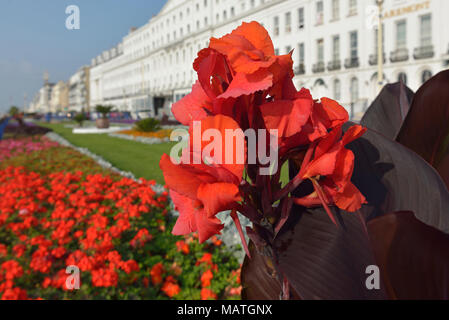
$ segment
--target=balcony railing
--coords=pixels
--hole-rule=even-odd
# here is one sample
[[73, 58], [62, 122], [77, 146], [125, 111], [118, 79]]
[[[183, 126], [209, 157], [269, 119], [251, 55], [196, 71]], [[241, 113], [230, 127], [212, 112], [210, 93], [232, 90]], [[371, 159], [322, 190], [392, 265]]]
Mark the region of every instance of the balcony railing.
[[403, 49], [398, 49], [392, 52], [391, 53], [390, 57], [390, 61], [394, 63], [408, 61], [409, 57], [409, 53], [407, 48], [406, 50], [405, 48]]
[[422, 46], [414, 49], [414, 59], [418, 60], [423, 59], [433, 58], [435, 53], [434, 54], [434, 49], [433, 45], [428, 45], [430, 46]]
[[340, 70], [341, 68], [341, 61], [339, 60], [333, 60], [328, 63], [328, 67], [327, 67], [329, 71], [333, 71]]
[[294, 72], [295, 75], [300, 75], [305, 74], [305, 67], [303, 63], [301, 63], [301, 64], [295, 67]]
[[[373, 66], [373, 65], [377, 65], [378, 63], [378, 54], [371, 54], [369, 57], [369, 64]], [[383, 63], [387, 62], [386, 61], [386, 55], [384, 52], [383, 57]]]
[[359, 62], [359, 58], [357, 57], [353, 57], [345, 60], [345, 68], [349, 69], [351, 68], [355, 68], [359, 67], [360, 63]]
[[319, 62], [315, 64], [314, 63], [312, 70], [313, 73], [321, 73], [325, 71], [325, 63], [323, 62]]

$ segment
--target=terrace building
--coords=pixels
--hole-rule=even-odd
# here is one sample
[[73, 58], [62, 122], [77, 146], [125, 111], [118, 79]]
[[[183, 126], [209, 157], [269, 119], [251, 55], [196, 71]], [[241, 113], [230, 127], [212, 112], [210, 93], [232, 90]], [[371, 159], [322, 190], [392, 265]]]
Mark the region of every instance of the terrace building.
[[[337, 99], [350, 113], [353, 118], [360, 118], [379, 91], [377, 58], [378, 54], [377, 5], [375, 0], [169, 0], [158, 14], [150, 19], [148, 23], [138, 28], [133, 28], [122, 40], [118, 46], [104, 52], [92, 61], [90, 83], [90, 105], [105, 104], [115, 105], [118, 109], [135, 113], [145, 110], [154, 116], [171, 115], [170, 108], [173, 103], [189, 93], [196, 78], [192, 65], [198, 51], [207, 46], [210, 37], [219, 37], [230, 32], [244, 21], [259, 21], [269, 31], [278, 54], [285, 54], [293, 50], [295, 76], [294, 81], [297, 88], [304, 87], [311, 89], [313, 96], [317, 98], [325, 96]], [[433, 75], [449, 66], [449, 23], [446, 16], [449, 11], [449, 0], [385, 0], [383, 7], [383, 73], [384, 83], [401, 80], [414, 90]]]
[[68, 96], [69, 107], [69, 111], [82, 112], [80, 111], [89, 112], [90, 110], [90, 99], [89, 95], [90, 89], [90, 66], [83, 66], [73, 75], [71, 77], [69, 81]]

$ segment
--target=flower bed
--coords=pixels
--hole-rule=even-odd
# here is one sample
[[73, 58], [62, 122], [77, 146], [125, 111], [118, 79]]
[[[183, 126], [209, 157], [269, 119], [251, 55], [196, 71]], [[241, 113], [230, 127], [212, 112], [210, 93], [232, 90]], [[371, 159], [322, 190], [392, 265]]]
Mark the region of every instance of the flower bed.
[[173, 130], [171, 129], [162, 129], [158, 131], [154, 132], [143, 132], [132, 129], [130, 130], [124, 130], [119, 132], [119, 134], [129, 135], [135, 137], [155, 138], [162, 139], [169, 138]]
[[18, 139], [8, 139], [0, 141], [0, 161], [22, 154], [29, 154], [35, 151], [39, 151], [48, 149], [54, 147], [58, 146], [58, 144], [47, 139], [37, 136]]
[[[139, 182], [113, 174], [97, 165], [94, 161], [70, 149], [53, 146], [10, 158], [0, 163], [0, 193], [2, 197], [0, 204], [0, 295], [1, 299], [188, 299], [206, 299], [210, 298], [235, 299], [240, 298], [239, 264], [230, 251], [215, 237], [203, 245], [194, 240], [196, 235], [181, 237], [170, 234], [175, 220], [171, 213], [167, 192], [157, 193], [152, 189], [154, 182], [143, 180]], [[66, 268], [73, 265], [80, 269], [80, 289], [71, 291], [66, 286], [66, 281], [70, 275], [66, 273]]]

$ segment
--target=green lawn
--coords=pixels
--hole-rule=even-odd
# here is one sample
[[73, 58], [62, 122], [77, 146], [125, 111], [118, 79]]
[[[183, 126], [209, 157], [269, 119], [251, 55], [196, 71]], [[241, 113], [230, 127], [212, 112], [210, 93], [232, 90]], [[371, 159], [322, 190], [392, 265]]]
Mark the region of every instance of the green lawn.
[[39, 125], [50, 128], [56, 133], [63, 137], [75, 146], [86, 148], [93, 153], [100, 156], [121, 170], [132, 172], [138, 178], [142, 177], [146, 179], [153, 180], [163, 185], [164, 183], [162, 172], [159, 167], [159, 161], [163, 153], [169, 153], [171, 148], [176, 143], [166, 143], [149, 145], [138, 142], [130, 141], [117, 138], [111, 137], [106, 134], [73, 134], [71, 128], [64, 127], [64, 124], [57, 124], [39, 123]]
[[[131, 172], [138, 178], [142, 177], [146, 179], [153, 180], [164, 185], [164, 180], [162, 172], [159, 167], [159, 161], [163, 153], [169, 153], [171, 148], [176, 143], [168, 143], [149, 145], [137, 142], [111, 137], [106, 134], [73, 134], [71, 128], [64, 127], [64, 124], [57, 124], [39, 123], [39, 125], [50, 128], [56, 133], [60, 135], [76, 146], [86, 148], [90, 151], [100, 156], [121, 170]], [[282, 169], [281, 180], [285, 184], [288, 180], [288, 169], [285, 165]]]

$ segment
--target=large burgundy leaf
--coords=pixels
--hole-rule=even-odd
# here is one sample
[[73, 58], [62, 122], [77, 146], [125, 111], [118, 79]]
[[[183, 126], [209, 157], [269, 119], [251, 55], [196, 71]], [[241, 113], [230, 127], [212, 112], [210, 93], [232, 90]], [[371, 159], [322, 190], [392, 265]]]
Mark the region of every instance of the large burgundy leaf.
[[262, 254], [258, 254], [254, 245], [251, 241], [248, 246], [252, 259], [245, 259], [242, 266], [241, 277], [241, 281], [243, 285], [242, 292], [242, 299], [247, 300], [275, 300], [279, 299], [281, 292], [281, 287], [274, 270], [273, 266], [267, 266], [267, 259]]
[[381, 270], [385, 273], [382, 278], [387, 279], [387, 288], [390, 296], [403, 299], [449, 299], [449, 235], [428, 226], [416, 219], [412, 212], [399, 212], [385, 215], [372, 220], [367, 224], [374, 251]]
[[[376, 299], [390, 297], [385, 284], [392, 283], [399, 286], [394, 292], [404, 292], [401, 284], [382, 278], [381, 290], [368, 290], [365, 285], [367, 266], [378, 264], [361, 220], [369, 221], [390, 212], [413, 211], [417, 219], [427, 226], [431, 232], [449, 233], [449, 194], [437, 172], [422, 159], [410, 150], [370, 129], [364, 136], [348, 146], [356, 155], [355, 167], [353, 181], [366, 197], [369, 203], [361, 209], [361, 219], [355, 214], [334, 210], [341, 226], [337, 228], [330, 220], [322, 208], [310, 209], [295, 207], [289, 219], [274, 242], [273, 251], [278, 260], [278, 267], [287, 277], [291, 285], [302, 299]], [[407, 234], [413, 238], [413, 231]], [[409, 243], [415, 243], [412, 238]], [[272, 288], [277, 292], [279, 288]], [[413, 276], [419, 277], [420, 273]]]
[[362, 125], [378, 132], [390, 139], [395, 140], [409, 111], [411, 102], [414, 94], [412, 90], [411, 90], [401, 82], [400, 83], [388, 84], [384, 87], [378, 96], [368, 109], [363, 117], [361, 121]]
[[438, 74], [425, 83], [418, 91], [415, 96], [409, 113], [398, 136], [397, 141], [416, 152], [433, 166], [437, 168], [445, 181], [449, 181], [449, 172], [446, 165], [440, 166], [444, 161], [449, 161], [449, 69]]

